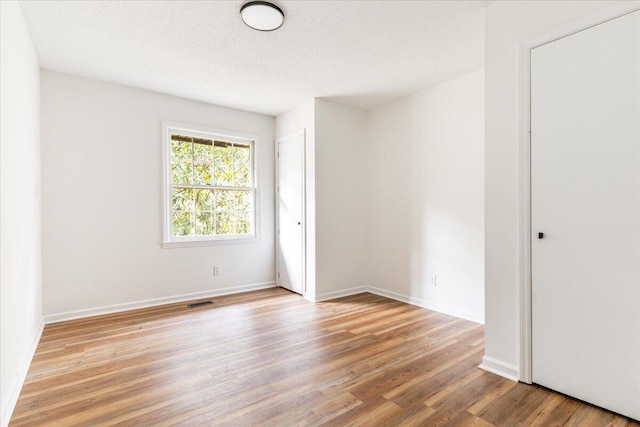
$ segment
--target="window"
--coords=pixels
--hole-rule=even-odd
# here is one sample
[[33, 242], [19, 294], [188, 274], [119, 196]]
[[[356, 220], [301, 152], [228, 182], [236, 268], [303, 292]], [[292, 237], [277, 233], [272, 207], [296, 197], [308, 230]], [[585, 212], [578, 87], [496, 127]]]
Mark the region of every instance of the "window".
[[234, 241], [238, 242], [256, 237], [256, 192], [254, 163], [255, 151], [255, 139], [226, 132], [205, 131], [188, 126], [164, 124], [165, 150], [165, 228], [163, 246], [173, 246], [205, 244]]

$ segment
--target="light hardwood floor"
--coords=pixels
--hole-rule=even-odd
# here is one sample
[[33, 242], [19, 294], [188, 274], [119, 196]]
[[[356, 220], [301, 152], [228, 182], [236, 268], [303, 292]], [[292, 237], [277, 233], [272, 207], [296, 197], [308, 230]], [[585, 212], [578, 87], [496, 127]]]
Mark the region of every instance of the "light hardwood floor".
[[281, 289], [274, 289], [214, 298], [215, 304], [190, 309], [183, 303], [48, 325], [43, 334], [11, 422], [12, 426], [60, 425], [107, 426], [227, 425], [232, 426], [364, 425], [381, 426], [505, 426], [509, 425], [640, 426], [628, 419], [540, 387], [516, 383], [476, 368], [483, 354], [484, 332], [481, 325], [367, 293], [316, 304]]

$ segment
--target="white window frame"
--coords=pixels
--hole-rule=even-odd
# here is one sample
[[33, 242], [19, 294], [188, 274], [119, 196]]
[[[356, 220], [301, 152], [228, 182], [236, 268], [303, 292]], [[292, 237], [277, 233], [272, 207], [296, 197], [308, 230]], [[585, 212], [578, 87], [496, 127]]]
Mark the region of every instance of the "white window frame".
[[[187, 247], [212, 245], [229, 244], [254, 243], [258, 241], [260, 236], [259, 193], [257, 163], [257, 152], [258, 140], [256, 136], [233, 131], [214, 129], [188, 124], [166, 121], [162, 121], [162, 145], [163, 201], [163, 237], [162, 248]], [[251, 147], [251, 166], [254, 214], [253, 225], [253, 233], [248, 235], [185, 236], [181, 237], [173, 236], [172, 223], [172, 193], [171, 170], [171, 133], [181, 133], [191, 136], [209, 139], [221, 139], [225, 141], [245, 144], [249, 143]]]

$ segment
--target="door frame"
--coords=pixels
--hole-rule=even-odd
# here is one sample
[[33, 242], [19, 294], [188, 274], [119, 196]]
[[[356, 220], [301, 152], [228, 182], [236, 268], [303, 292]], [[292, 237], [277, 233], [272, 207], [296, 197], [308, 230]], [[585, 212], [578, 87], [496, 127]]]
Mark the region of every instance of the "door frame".
[[519, 179], [519, 270], [520, 352], [519, 381], [532, 384], [532, 302], [531, 219], [531, 54], [532, 49], [538, 47], [636, 11], [640, 10], [640, 5], [636, 2], [617, 2], [572, 21], [540, 34], [521, 43], [519, 47]]
[[276, 286], [280, 288], [280, 256], [279, 251], [280, 242], [279, 219], [280, 218], [279, 207], [279, 144], [287, 140], [297, 138], [301, 138], [302, 148], [302, 156], [301, 160], [302, 172], [302, 258], [302, 295], [305, 296], [307, 291], [306, 268], [307, 261], [306, 254], [306, 237], [307, 231], [306, 222], [306, 133], [304, 128], [298, 131], [276, 139], [274, 143], [275, 175], [275, 233], [275, 258]]

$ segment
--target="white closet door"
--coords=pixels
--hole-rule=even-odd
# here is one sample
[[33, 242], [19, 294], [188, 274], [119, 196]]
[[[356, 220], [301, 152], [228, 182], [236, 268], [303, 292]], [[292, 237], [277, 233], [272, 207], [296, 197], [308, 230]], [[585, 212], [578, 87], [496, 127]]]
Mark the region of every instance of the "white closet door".
[[278, 215], [277, 234], [277, 282], [279, 286], [301, 294], [304, 293], [304, 186], [304, 131], [299, 133], [277, 140], [277, 203]]
[[532, 84], [531, 88], [532, 270], [532, 373], [534, 382], [636, 419], [640, 419], [640, 10], [534, 49], [531, 58]]

